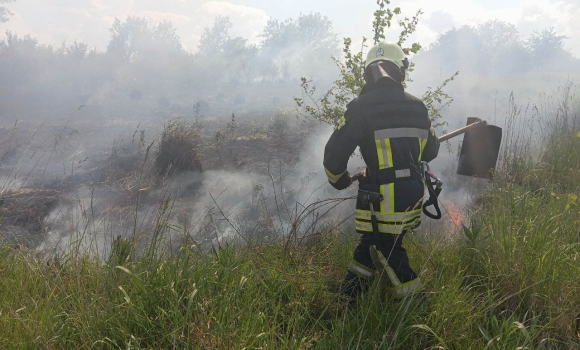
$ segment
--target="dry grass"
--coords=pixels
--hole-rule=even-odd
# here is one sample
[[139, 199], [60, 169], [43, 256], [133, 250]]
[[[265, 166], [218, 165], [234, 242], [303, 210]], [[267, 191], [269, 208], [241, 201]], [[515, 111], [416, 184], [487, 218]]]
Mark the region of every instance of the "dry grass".
[[201, 125], [196, 122], [188, 122], [184, 120], [174, 120], [165, 124], [164, 129], [161, 135], [156, 153], [155, 164], [156, 170], [162, 175], [171, 175], [183, 171], [202, 171], [202, 158]]
[[3, 226], [19, 226], [24, 227], [32, 231], [39, 231], [42, 226], [42, 220], [46, 217], [59, 201], [61, 194], [57, 191], [49, 189], [35, 188], [37, 189], [25, 189], [9, 192], [0, 198], [0, 216]]

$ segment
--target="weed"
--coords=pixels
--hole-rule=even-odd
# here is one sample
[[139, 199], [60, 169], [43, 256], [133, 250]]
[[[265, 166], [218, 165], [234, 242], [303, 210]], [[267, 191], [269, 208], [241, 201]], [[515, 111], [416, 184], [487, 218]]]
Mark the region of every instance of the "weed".
[[165, 124], [164, 129], [161, 135], [156, 153], [155, 164], [157, 171], [163, 175], [171, 175], [183, 171], [202, 171], [202, 161], [201, 157], [202, 153], [201, 130], [201, 125], [196, 122], [193, 123], [182, 120], [174, 120]]

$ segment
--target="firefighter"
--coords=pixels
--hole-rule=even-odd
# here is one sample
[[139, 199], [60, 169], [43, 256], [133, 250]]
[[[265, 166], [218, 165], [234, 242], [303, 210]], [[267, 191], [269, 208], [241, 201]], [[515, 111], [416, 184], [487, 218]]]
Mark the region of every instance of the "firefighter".
[[365, 64], [365, 84], [359, 96], [347, 105], [347, 109], [338, 126], [326, 144], [324, 156], [324, 167], [330, 184], [339, 190], [348, 188], [354, 180], [347, 170], [348, 160], [358, 145], [367, 167], [359, 179], [359, 194], [356, 207], [356, 231], [361, 235], [342, 285], [342, 293], [353, 300], [368, 287], [370, 281], [376, 274], [387, 280], [391, 294], [398, 298], [420, 291], [422, 287], [419, 277], [411, 267], [402, 241], [405, 234], [420, 225], [425, 184], [423, 178], [422, 162], [429, 162], [438, 155], [439, 143], [428, 117], [427, 108], [421, 100], [405, 92], [403, 84], [409, 64], [402, 49], [395, 43], [381, 42], [370, 49]]

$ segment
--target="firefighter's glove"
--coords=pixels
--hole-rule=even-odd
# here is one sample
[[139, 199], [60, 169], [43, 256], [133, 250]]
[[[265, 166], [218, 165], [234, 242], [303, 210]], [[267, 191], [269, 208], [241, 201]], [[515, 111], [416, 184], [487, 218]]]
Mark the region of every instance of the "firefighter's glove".
[[361, 173], [357, 173], [350, 177], [350, 183], [352, 186], [353, 182], [360, 181], [363, 179], [364, 179], [365, 175], [363, 171], [359, 172]]
[[350, 177], [350, 182], [349, 187], [353, 183], [357, 181], [362, 181], [366, 176], [366, 169]]

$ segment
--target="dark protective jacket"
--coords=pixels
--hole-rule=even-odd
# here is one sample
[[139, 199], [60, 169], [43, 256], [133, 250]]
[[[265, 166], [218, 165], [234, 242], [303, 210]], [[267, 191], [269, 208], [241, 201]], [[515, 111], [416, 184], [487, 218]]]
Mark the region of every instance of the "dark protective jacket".
[[[359, 184], [359, 189], [381, 193], [383, 197], [379, 207], [374, 207], [381, 233], [399, 234], [405, 231], [419, 226], [421, 219], [421, 209], [425, 186], [420, 161], [430, 162], [438, 155], [439, 143], [430, 122], [427, 109], [421, 100], [405, 92], [401, 84], [386, 78], [364, 86], [359, 97], [349, 103], [343, 119], [326, 144], [324, 158], [324, 166], [329, 182], [337, 189], [346, 189], [350, 184], [350, 175], [347, 170], [348, 160], [358, 145], [367, 166], [367, 176]], [[359, 233], [372, 232], [370, 207], [357, 200], [356, 229]]]

